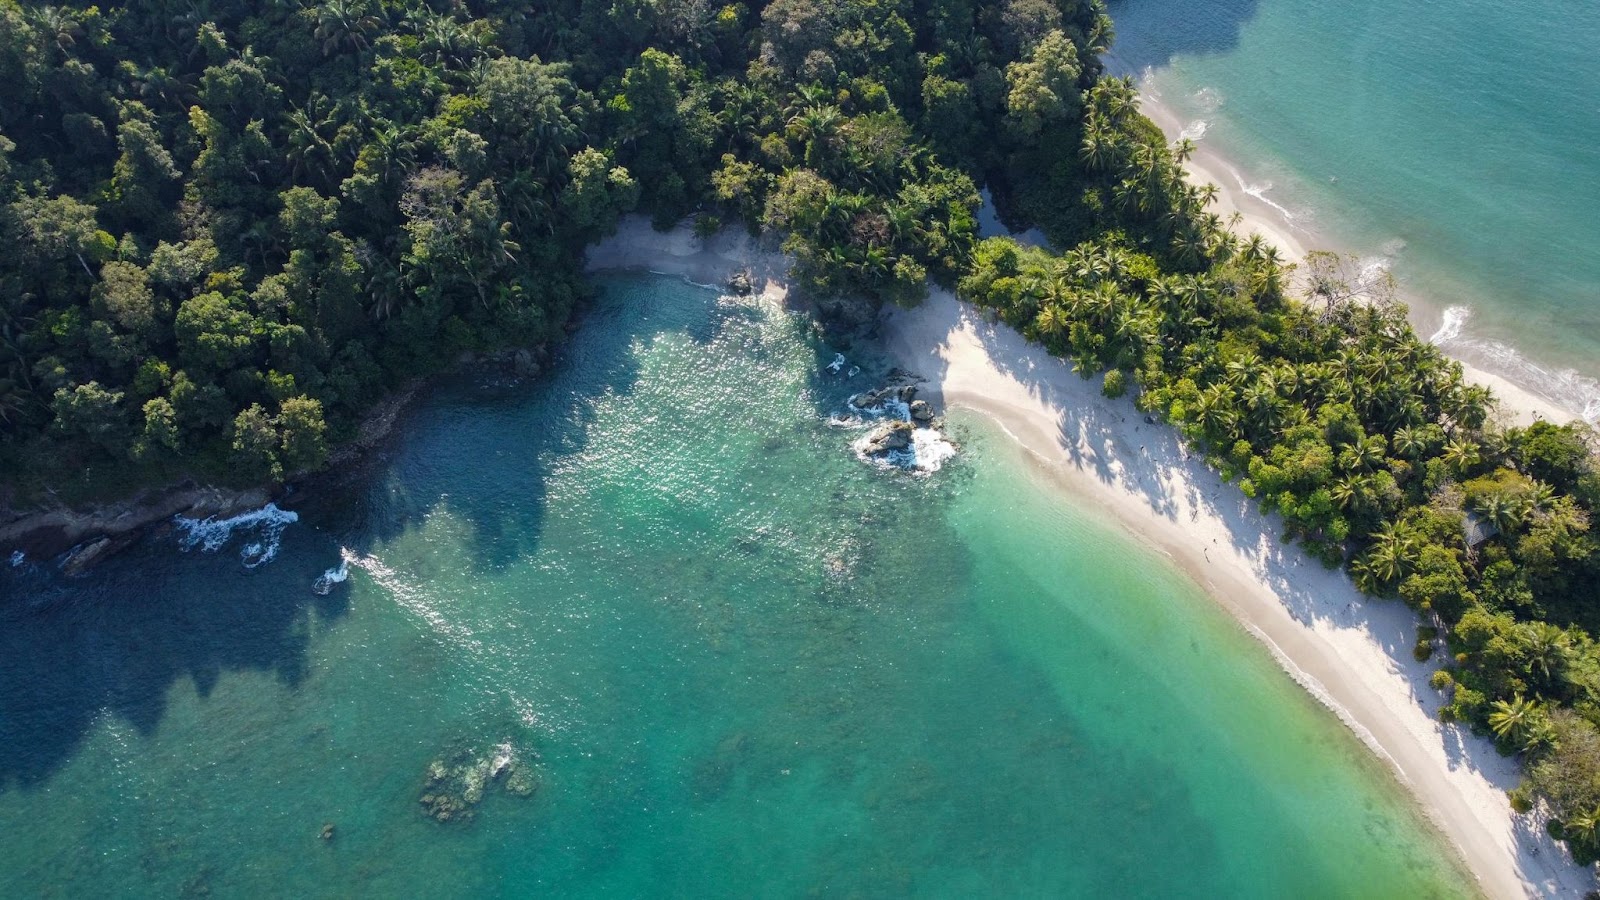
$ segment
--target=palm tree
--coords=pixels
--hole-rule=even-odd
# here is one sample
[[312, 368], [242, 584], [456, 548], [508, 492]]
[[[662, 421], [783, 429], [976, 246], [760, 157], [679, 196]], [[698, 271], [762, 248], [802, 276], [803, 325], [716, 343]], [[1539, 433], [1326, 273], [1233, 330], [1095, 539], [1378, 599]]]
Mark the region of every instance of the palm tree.
[[1600, 807], [1572, 815], [1562, 821], [1561, 837], [1565, 841], [1593, 847], [1600, 839]]
[[1394, 451], [1402, 458], [1408, 460], [1415, 460], [1427, 450], [1427, 441], [1421, 428], [1409, 427], [1400, 427], [1394, 432], [1392, 440]]
[[423, 60], [437, 66], [452, 66], [459, 69], [467, 68], [485, 53], [482, 35], [459, 23], [452, 15], [426, 13], [417, 15], [415, 24]]
[[1442, 459], [1459, 477], [1463, 477], [1480, 462], [1480, 456], [1477, 443], [1463, 436], [1454, 438], [1447, 443], [1442, 454]]
[[38, 26], [45, 36], [50, 40], [64, 53], [75, 47], [77, 38], [82, 37], [83, 27], [72, 15], [71, 11], [60, 7], [46, 6], [38, 10]]
[[1497, 737], [1508, 742], [1515, 743], [1528, 731], [1539, 711], [1537, 703], [1526, 699], [1520, 693], [1510, 701], [1494, 700], [1488, 720], [1489, 727]]
[[843, 115], [838, 107], [828, 104], [807, 107], [791, 117], [788, 123], [790, 134], [805, 144], [804, 156], [807, 167], [816, 168], [820, 157], [819, 148], [831, 148], [843, 122]]
[[333, 187], [333, 174], [334, 152], [331, 144], [319, 131], [329, 123], [327, 119], [315, 122], [305, 109], [292, 108], [288, 116], [287, 155], [292, 165], [292, 176], [296, 182], [313, 181], [325, 190]]
[[1098, 13], [1085, 33], [1084, 50], [1088, 55], [1090, 59], [1098, 59], [1108, 51], [1113, 41], [1114, 31], [1112, 19], [1104, 13]]
[[1227, 381], [1236, 386], [1248, 384], [1255, 381], [1261, 370], [1261, 360], [1252, 353], [1248, 353], [1230, 360], [1226, 365]]
[[1535, 620], [1518, 624], [1519, 636], [1529, 675], [1538, 675], [1547, 683], [1565, 670], [1572, 647], [1572, 638], [1566, 631], [1548, 622]]
[[1413, 560], [1417, 547], [1417, 540], [1415, 536], [1402, 531], [1392, 522], [1385, 522], [1378, 532], [1372, 534], [1373, 545], [1367, 557], [1370, 570], [1379, 581], [1388, 585], [1394, 585], [1410, 574], [1414, 567]]
[[314, 36], [322, 42], [323, 56], [329, 56], [345, 47], [358, 51], [364, 51], [370, 46], [366, 34], [380, 28], [381, 20], [370, 12], [366, 4], [360, 0], [328, 0], [315, 11], [316, 25]]
[[1230, 431], [1237, 418], [1233, 408], [1233, 393], [1225, 383], [1216, 383], [1201, 392], [1196, 408], [1196, 418], [1204, 429], [1210, 434], [1217, 437], [1225, 435]]
[[1036, 317], [1035, 324], [1041, 335], [1048, 337], [1059, 337], [1067, 331], [1071, 323], [1062, 305], [1055, 303], [1046, 303]]
[[1532, 490], [1523, 498], [1526, 511], [1529, 515], [1541, 515], [1549, 512], [1555, 504], [1557, 494], [1553, 487], [1543, 482], [1535, 481]]
[[1085, 131], [1080, 147], [1079, 156], [1088, 171], [1095, 172], [1105, 170], [1112, 156], [1113, 142], [1101, 127], [1091, 127]]
[[1329, 496], [1342, 509], [1347, 509], [1361, 496], [1364, 485], [1365, 476], [1358, 474], [1349, 474], [1336, 481], [1329, 489]]
[[1370, 471], [1382, 465], [1385, 459], [1382, 436], [1375, 436], [1366, 440], [1353, 443], [1348, 449], [1348, 459], [1351, 468], [1366, 471]]
[[1179, 260], [1189, 265], [1197, 265], [1203, 262], [1209, 249], [1209, 245], [1205, 232], [1199, 228], [1190, 227], [1183, 229], [1174, 236], [1172, 242], [1174, 252]]
[[1516, 499], [1505, 492], [1498, 491], [1479, 498], [1474, 508], [1502, 534], [1509, 535], [1522, 526], [1523, 516], [1521, 506]]

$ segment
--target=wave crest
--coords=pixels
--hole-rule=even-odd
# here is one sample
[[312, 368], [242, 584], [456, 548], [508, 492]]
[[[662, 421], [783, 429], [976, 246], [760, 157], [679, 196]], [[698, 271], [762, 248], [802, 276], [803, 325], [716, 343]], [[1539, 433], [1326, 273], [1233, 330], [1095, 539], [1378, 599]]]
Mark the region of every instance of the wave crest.
[[200, 519], [178, 516], [173, 520], [182, 533], [179, 543], [182, 550], [188, 551], [197, 547], [203, 552], [216, 552], [228, 543], [236, 532], [255, 532], [257, 539], [244, 545], [240, 554], [242, 563], [248, 568], [254, 568], [272, 561], [277, 555], [284, 529], [299, 519], [298, 513], [280, 509], [271, 502], [262, 508], [226, 518], [209, 517]]

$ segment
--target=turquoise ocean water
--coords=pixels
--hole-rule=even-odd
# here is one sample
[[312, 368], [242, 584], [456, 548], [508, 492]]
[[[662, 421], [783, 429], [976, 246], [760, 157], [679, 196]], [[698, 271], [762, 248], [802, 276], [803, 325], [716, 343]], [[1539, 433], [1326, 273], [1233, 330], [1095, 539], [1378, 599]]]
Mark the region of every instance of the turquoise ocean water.
[[[533, 384], [469, 377], [440, 385], [364, 479], [298, 506], [298, 521], [213, 534], [214, 551], [159, 534], [77, 581], [24, 564], [0, 575], [0, 896], [258, 897], [675, 896], [1447, 897], [1471, 894], [1463, 875], [1383, 766], [1271, 662], [1267, 653], [1166, 562], [1057, 493], [1050, 476], [976, 418], [954, 417], [962, 453], [927, 478], [869, 467], [848, 450], [856, 432], [828, 421], [874, 371], [840, 378], [798, 317], [664, 278], [618, 276], [550, 376]], [[465, 795], [468, 776], [501, 768], [465, 821], [430, 819], [419, 798]]]
[[1333, 4], [1322, 0], [1111, 0], [1118, 66], [1144, 76], [1143, 85], [1184, 120], [1186, 132], [1237, 164], [1230, 177], [1290, 213], [1293, 222], [1335, 247], [1389, 262], [1415, 307], [1424, 337], [1437, 332], [1446, 349], [1598, 417], [1600, 413], [1600, 228], [1600, 13], [1592, 4], [1570, 0], [1353, 0]]

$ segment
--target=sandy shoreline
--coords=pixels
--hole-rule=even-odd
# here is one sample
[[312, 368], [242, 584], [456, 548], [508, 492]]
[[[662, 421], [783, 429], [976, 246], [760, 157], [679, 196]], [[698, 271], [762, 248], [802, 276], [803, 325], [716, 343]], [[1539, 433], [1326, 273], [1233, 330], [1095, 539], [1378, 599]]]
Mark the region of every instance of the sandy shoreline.
[[1434, 666], [1413, 660], [1417, 618], [1403, 604], [1364, 598], [1347, 577], [1278, 542], [1279, 524], [1189, 453], [1169, 426], [1148, 425], [1129, 400], [1107, 400], [1099, 394], [1099, 379], [1085, 380], [1004, 325], [990, 325], [975, 308], [937, 291], [920, 308], [891, 312], [884, 332], [891, 353], [939, 388], [946, 404], [970, 408], [991, 418], [1054, 472], [1066, 490], [1106, 511], [1132, 532], [1171, 558], [1271, 649], [1288, 672], [1334, 711], [1399, 774], [1440, 829], [1456, 844], [1486, 893], [1493, 897], [1580, 895], [1594, 886], [1592, 876], [1572, 863], [1535, 820], [1514, 814], [1504, 794], [1519, 778], [1515, 760], [1500, 757], [1488, 741], [1436, 720], [1440, 697], [1427, 683]]
[[[1056, 474], [1066, 492], [1101, 509], [1180, 566], [1272, 650], [1286, 670], [1328, 706], [1397, 772], [1435, 823], [1457, 846], [1485, 892], [1492, 897], [1579, 896], [1596, 886], [1592, 873], [1575, 865], [1534, 819], [1514, 814], [1504, 794], [1519, 781], [1516, 761], [1498, 756], [1490, 743], [1435, 718], [1441, 699], [1426, 683], [1434, 667], [1412, 659], [1417, 619], [1402, 603], [1365, 599], [1342, 572], [1332, 572], [1277, 540], [1278, 525], [1186, 451], [1172, 428], [1147, 425], [1129, 400], [1106, 400], [1098, 391], [1099, 380], [1086, 380], [1006, 326], [989, 324], [978, 310], [937, 289], [921, 307], [889, 312], [882, 327], [885, 347], [902, 365], [924, 377], [945, 404], [968, 408], [991, 418]], [[720, 285], [736, 270], [750, 270], [770, 295], [783, 296], [786, 262], [742, 234], [724, 233], [702, 241], [684, 229], [662, 234], [632, 218], [612, 237], [589, 251], [590, 270], [639, 269]]]
[[[1258, 233], [1281, 250], [1285, 262], [1298, 262], [1312, 249], [1346, 251], [1322, 235], [1294, 223], [1287, 212], [1248, 192], [1236, 166], [1202, 142], [1197, 143], [1186, 169], [1190, 181], [1198, 184], [1211, 183], [1219, 189], [1212, 209], [1227, 221], [1237, 213], [1236, 232], [1242, 235]], [[1445, 352], [1461, 364], [1468, 380], [1489, 387], [1501, 402], [1501, 424], [1525, 426], [1540, 418], [1561, 423], [1583, 418], [1583, 410], [1568, 407], [1506, 377], [1483, 369], [1453, 354], [1446, 347]], [[1156, 97], [1141, 92], [1139, 109], [1173, 141], [1177, 141], [1186, 124]]]

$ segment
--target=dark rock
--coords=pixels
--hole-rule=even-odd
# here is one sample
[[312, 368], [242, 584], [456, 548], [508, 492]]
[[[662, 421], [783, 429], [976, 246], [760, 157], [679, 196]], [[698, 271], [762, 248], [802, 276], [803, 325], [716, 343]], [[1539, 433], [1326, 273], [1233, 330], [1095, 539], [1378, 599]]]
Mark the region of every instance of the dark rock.
[[512, 355], [512, 368], [517, 377], [532, 378], [539, 373], [540, 367], [532, 352], [526, 349], [519, 349]]
[[914, 429], [911, 423], [895, 421], [882, 424], [872, 431], [866, 438], [862, 446], [863, 452], [869, 455], [879, 455], [893, 451], [902, 450], [910, 446], [912, 442]]
[[871, 390], [856, 394], [850, 398], [850, 404], [861, 409], [869, 409], [876, 406], [881, 402], [882, 396], [881, 391]]
[[753, 292], [754, 286], [750, 272], [741, 270], [733, 273], [728, 279], [727, 286], [731, 293], [737, 295], [747, 295]]
[[80, 574], [102, 556], [111, 545], [111, 539], [107, 537], [102, 537], [88, 543], [81, 545], [69, 553], [66, 559], [62, 562], [61, 569], [64, 574], [71, 576]]
[[898, 388], [896, 392], [897, 399], [901, 402], [908, 404], [914, 400], [917, 392], [916, 385], [905, 385]]
[[876, 324], [881, 306], [881, 301], [856, 296], [817, 298], [814, 302], [820, 324], [835, 345], [841, 344], [847, 335], [866, 333]]
[[926, 423], [932, 421], [935, 416], [932, 406], [923, 400], [914, 400], [909, 405], [911, 418], [916, 422], [921, 423]]

